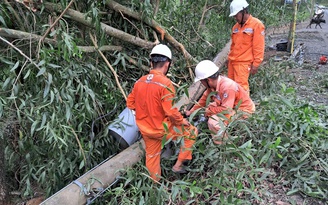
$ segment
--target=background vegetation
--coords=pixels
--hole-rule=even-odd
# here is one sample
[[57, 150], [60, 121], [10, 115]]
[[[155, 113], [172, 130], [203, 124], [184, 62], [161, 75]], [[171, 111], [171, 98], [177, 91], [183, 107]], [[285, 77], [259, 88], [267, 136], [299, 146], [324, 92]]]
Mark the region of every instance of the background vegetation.
[[[234, 22], [232, 18], [228, 18], [230, 1], [225, 0], [173, 1], [127, 1], [121, 0], [117, 2], [140, 15], [141, 21], [114, 10], [109, 6], [110, 1], [80, 1], [52, 0], [27, 4], [5, 0], [0, 3], [0, 61], [1, 71], [0, 114], [1, 120], [0, 155], [5, 157], [1, 165], [6, 174], [7, 191], [18, 190], [21, 198], [29, 198], [40, 192], [48, 197], [108, 157], [120, 151], [114, 141], [108, 135], [106, 127], [125, 107], [124, 95], [129, 93], [136, 79], [148, 72], [144, 67], [149, 66], [148, 55], [151, 47], [137, 45], [118, 37], [114, 37], [103, 29], [104, 24], [150, 42], [162, 42], [173, 48], [174, 64], [168, 76], [178, 85], [177, 89], [181, 95], [184, 87], [192, 82], [191, 70], [199, 60], [213, 59], [229, 40], [230, 30]], [[162, 184], [152, 184], [141, 161], [133, 169], [129, 169], [119, 182], [98, 202], [113, 204], [167, 204], [172, 201], [176, 204], [205, 204], [214, 203], [250, 204], [263, 203], [274, 191], [273, 187], [283, 187], [289, 195], [296, 193], [320, 199], [327, 199], [327, 107], [314, 105], [297, 99], [294, 90], [287, 85], [292, 80], [285, 72], [287, 65], [271, 63], [252, 79], [252, 97], [259, 105], [257, 113], [247, 121], [235, 119], [228, 130], [232, 140], [229, 145], [219, 147], [212, 144], [205, 126], [199, 137], [189, 174], [184, 176], [172, 175], [170, 169], [175, 159], [163, 160], [164, 179]], [[292, 8], [279, 1], [265, 0], [261, 1], [249, 0], [250, 12], [264, 22], [267, 28], [283, 23], [290, 24]], [[148, 19], [153, 19], [182, 45], [193, 58], [187, 58], [166, 36], [163, 40], [155, 28], [146, 23]], [[60, 15], [70, 2], [71, 8], [90, 18], [90, 24], [86, 25], [83, 20], [77, 21], [74, 15]], [[88, 52], [83, 48], [96, 45], [100, 47], [118, 46], [102, 52], [116, 73], [114, 73], [97, 51]], [[310, 2], [302, 1], [298, 19], [310, 17]], [[29, 34], [47, 37], [43, 42]], [[119, 76], [118, 80], [123, 92], [119, 88], [114, 74]], [[61, 19], [54, 25], [55, 19]], [[106, 117], [97, 119], [107, 113]]]

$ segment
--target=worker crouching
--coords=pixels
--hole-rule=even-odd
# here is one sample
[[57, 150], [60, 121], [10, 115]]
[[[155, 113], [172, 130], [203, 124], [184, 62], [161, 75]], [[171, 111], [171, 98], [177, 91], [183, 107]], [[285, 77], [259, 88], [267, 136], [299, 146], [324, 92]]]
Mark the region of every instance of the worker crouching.
[[[200, 81], [206, 88], [206, 89], [199, 101], [194, 106], [190, 111], [186, 111], [185, 113], [188, 117], [192, 113], [200, 108], [205, 108], [205, 115], [208, 119], [208, 128], [212, 131], [213, 142], [216, 144], [222, 144], [225, 138], [227, 138], [227, 135], [224, 131], [223, 133], [219, 132], [223, 126], [227, 126], [231, 117], [231, 116], [235, 115], [237, 109], [244, 113], [243, 117], [246, 118], [251, 114], [255, 112], [255, 105], [249, 96], [246, 90], [242, 88], [239, 84], [232, 80], [226, 77], [220, 75], [219, 69], [211, 60], [205, 60], [196, 65], [195, 72], [195, 82]], [[224, 115], [226, 117], [221, 117]], [[207, 100], [209, 103], [207, 104]]]
[[176, 94], [175, 89], [171, 81], [166, 76], [170, 68], [172, 56], [171, 50], [165, 45], [159, 44], [153, 48], [150, 55], [151, 65], [152, 68], [148, 74], [141, 77], [135, 84], [132, 91], [127, 98], [127, 107], [132, 110], [135, 110], [136, 123], [140, 131], [145, 142], [146, 160], [146, 165], [151, 177], [155, 181], [159, 181], [161, 176], [161, 169], [160, 165], [162, 140], [174, 140], [183, 137], [184, 141], [181, 146], [177, 161], [176, 162], [172, 169], [175, 172], [181, 173], [185, 172], [183, 165], [184, 162], [192, 159], [192, 148], [198, 133], [196, 127], [192, 126], [181, 114], [177, 108], [173, 108], [173, 100]]

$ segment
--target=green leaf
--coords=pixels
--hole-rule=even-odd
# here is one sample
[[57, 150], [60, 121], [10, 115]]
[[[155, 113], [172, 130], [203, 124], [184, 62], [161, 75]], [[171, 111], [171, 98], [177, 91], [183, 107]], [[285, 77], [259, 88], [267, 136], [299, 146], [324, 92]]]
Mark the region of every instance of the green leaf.
[[18, 67], [19, 66], [19, 62], [18, 60], [10, 71], [11, 72], [15, 71]]
[[37, 65], [39, 66], [37, 67], [40, 67], [46, 63], [45, 60], [41, 60]]
[[260, 165], [267, 162], [271, 155], [271, 150], [268, 150], [265, 154], [261, 159], [259, 163], [259, 165]]
[[286, 105], [291, 109], [293, 110], [294, 108], [293, 104], [287, 99], [285, 97], [278, 95], [279, 99]]
[[31, 69], [28, 69], [26, 73], [23, 78], [24, 80], [27, 79], [31, 72]]
[[79, 167], [79, 171], [80, 170], [84, 167], [85, 163], [83, 159], [80, 163]]
[[8, 77], [3, 84], [2, 87], [3, 90], [7, 90], [5, 89], [7, 88], [9, 83], [11, 80], [11, 79], [12, 78]]
[[3, 17], [0, 15], [0, 22], [5, 26], [3, 27], [8, 27]]
[[244, 145], [239, 146], [239, 148], [245, 149], [253, 147], [252, 146], [252, 140], [248, 140], [248, 141], [243, 144]]
[[37, 74], [37, 76], [35, 77], [37, 77], [44, 74], [46, 70], [46, 68], [44, 67], [42, 67]]

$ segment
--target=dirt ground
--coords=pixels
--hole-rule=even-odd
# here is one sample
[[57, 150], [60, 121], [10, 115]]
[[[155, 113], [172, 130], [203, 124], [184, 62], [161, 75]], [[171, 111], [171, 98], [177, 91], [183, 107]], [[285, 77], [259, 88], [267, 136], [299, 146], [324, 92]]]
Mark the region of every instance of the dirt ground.
[[[318, 25], [315, 29], [315, 24], [311, 24], [311, 28], [307, 28], [311, 20], [296, 24], [295, 41], [294, 45], [295, 51], [302, 43], [303, 57], [303, 63], [287, 71], [294, 75], [297, 80], [297, 84], [294, 85], [299, 96], [317, 104], [328, 105], [328, 90], [327, 92], [328, 84], [327, 74], [328, 68], [328, 64], [324, 65], [318, 64], [319, 60], [322, 55], [328, 57], [328, 10], [326, 10], [324, 17], [327, 23], [320, 23], [321, 29]], [[275, 58], [278, 60], [283, 59], [290, 56], [289, 52], [278, 52], [272, 49], [270, 49], [280, 41], [288, 38], [289, 25], [282, 29], [280, 29], [272, 34], [267, 35], [266, 46], [267, 44], [266, 53], [266, 58]], [[295, 60], [297, 63], [300, 60], [298, 55]], [[327, 89], [322, 89], [323, 86]]]
[[[318, 63], [321, 55], [324, 55], [328, 57], [328, 10], [326, 10], [324, 17], [327, 23], [322, 23], [320, 27], [315, 28], [315, 24], [310, 27], [312, 28], [306, 28], [309, 24], [310, 20], [307, 22], [301, 22], [296, 25], [295, 42], [295, 49], [298, 45], [303, 44], [304, 51], [303, 56], [304, 61], [288, 71], [292, 75], [294, 75], [296, 80], [292, 86], [296, 89], [297, 95], [302, 98], [306, 99], [311, 103], [318, 105], [328, 105], [328, 64], [322, 65]], [[300, 195], [287, 196], [283, 186], [272, 187], [271, 191], [273, 195], [270, 199], [267, 199], [267, 204], [274, 205], [328, 205], [328, 200], [324, 201], [312, 198], [306, 198]], [[277, 51], [271, 48], [283, 39], [288, 39], [289, 24], [283, 29], [279, 29], [268, 34], [267, 35], [266, 46], [267, 44], [265, 60], [268, 60], [272, 58], [279, 61], [290, 57], [289, 52]], [[299, 62], [299, 55], [295, 61], [295, 62]]]

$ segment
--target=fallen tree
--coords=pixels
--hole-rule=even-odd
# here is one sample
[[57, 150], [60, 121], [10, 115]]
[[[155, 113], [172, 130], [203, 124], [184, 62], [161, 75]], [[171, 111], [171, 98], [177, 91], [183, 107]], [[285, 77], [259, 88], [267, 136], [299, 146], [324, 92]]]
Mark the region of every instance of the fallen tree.
[[[132, 44], [138, 46], [142, 48], [151, 49], [155, 44], [154, 42], [150, 42], [142, 39], [138, 37], [132, 35], [110, 26], [104, 23], [100, 23], [101, 29], [107, 34], [113, 37]], [[93, 23], [91, 18], [80, 12], [72, 9], [67, 9], [66, 13], [64, 14], [68, 16], [73, 20], [91, 28], [94, 28], [94, 23]], [[45, 6], [48, 10], [58, 12], [62, 12], [63, 10], [61, 6], [57, 4], [49, 3], [45, 3]]]
[[[85, 193], [90, 193], [90, 190], [97, 189], [101, 190], [105, 189], [116, 180], [120, 170], [130, 167], [139, 162], [144, 155], [144, 151], [145, 146], [143, 140], [140, 140], [121, 152], [119, 154], [89, 171], [79, 178], [65, 187], [61, 190], [41, 203], [41, 205], [52, 205], [63, 204], [68, 205], [85, 204], [90, 196]], [[189, 98], [185, 95], [174, 105], [179, 109], [183, 107], [190, 109], [195, 101], [201, 96], [205, 89], [206, 88], [199, 82], [194, 83], [188, 88]], [[226, 59], [230, 45], [230, 43], [227, 43], [225, 48], [217, 55], [214, 61], [221, 69], [226, 61]], [[94, 180], [94, 183], [90, 184], [90, 180]], [[89, 190], [85, 190], [87, 186]]]

